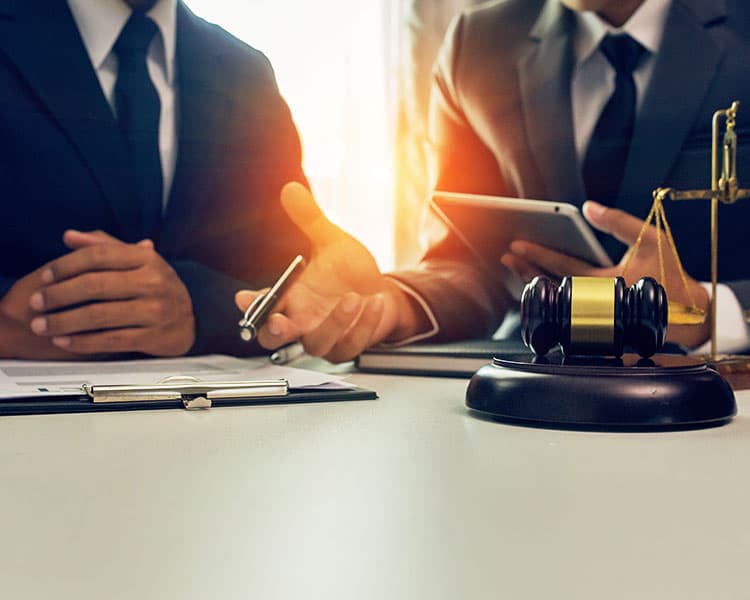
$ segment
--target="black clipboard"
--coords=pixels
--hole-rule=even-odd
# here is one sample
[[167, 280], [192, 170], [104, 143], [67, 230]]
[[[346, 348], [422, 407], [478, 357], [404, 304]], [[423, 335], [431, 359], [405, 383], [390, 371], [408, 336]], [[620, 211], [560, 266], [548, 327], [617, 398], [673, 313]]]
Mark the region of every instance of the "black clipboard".
[[378, 398], [376, 392], [365, 388], [354, 387], [337, 389], [287, 388], [283, 394], [276, 392], [242, 396], [237, 394], [221, 397], [208, 398], [204, 395], [196, 394], [174, 395], [170, 397], [148, 397], [144, 395], [123, 401], [94, 400], [90, 393], [83, 393], [79, 396], [39, 396], [24, 398], [0, 399], [0, 415], [20, 415], [148, 410], [167, 409], [204, 410], [226, 406], [235, 406], [345, 401], [364, 400], [373, 400]]

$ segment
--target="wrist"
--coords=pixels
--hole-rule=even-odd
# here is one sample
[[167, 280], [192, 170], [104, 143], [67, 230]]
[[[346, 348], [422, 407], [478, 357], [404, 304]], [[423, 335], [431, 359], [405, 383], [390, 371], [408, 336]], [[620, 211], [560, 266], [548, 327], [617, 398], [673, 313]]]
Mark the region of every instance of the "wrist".
[[429, 317], [416, 299], [401, 288], [396, 281], [386, 277], [386, 290], [387, 302], [391, 304], [393, 313], [395, 315], [394, 324], [390, 331], [382, 341], [388, 343], [394, 343], [428, 332], [431, 328]]

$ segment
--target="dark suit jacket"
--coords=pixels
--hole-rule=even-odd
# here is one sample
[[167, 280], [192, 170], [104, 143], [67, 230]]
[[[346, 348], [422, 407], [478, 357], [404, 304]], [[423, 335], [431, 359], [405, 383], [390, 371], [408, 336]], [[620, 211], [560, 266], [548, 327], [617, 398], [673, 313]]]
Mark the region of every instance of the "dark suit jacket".
[[[197, 339], [192, 352], [226, 352], [244, 354], [258, 349], [239, 340], [237, 323], [240, 315], [233, 303], [233, 293], [242, 287], [259, 288], [270, 284], [297, 252], [307, 252], [308, 242], [284, 215], [278, 200], [281, 187], [290, 179], [305, 183], [298, 137], [287, 107], [279, 93], [267, 58], [216, 26], [199, 19], [180, 2], [177, 17], [177, 80], [179, 104], [178, 158], [173, 185], [158, 237], [157, 250], [173, 267], [189, 290], [197, 319]], [[61, 240], [64, 229], [102, 230], [131, 243], [140, 237], [138, 207], [132, 200], [132, 178], [124, 143], [65, 0], [0, 0], [0, 193], [2, 200], [0, 227], [0, 295], [19, 278], [66, 252]]]
[[[430, 132], [435, 162], [434, 189], [564, 201], [580, 206], [586, 198], [575, 151], [570, 93], [573, 62], [572, 36], [575, 16], [557, 0], [509, 0], [487, 4], [464, 13], [454, 22], [436, 64], [432, 96]], [[745, 0], [673, 0], [652, 78], [639, 111], [617, 206], [644, 219], [648, 213], [654, 188], [666, 185], [681, 189], [710, 188], [711, 121], [713, 112], [740, 99], [738, 169], [741, 181], [750, 186], [750, 4]], [[441, 339], [491, 334], [512, 302], [498, 278], [481, 273], [454, 236], [434, 243], [418, 271], [399, 274], [426, 297], [441, 324]], [[665, 206], [681, 257], [689, 274], [699, 280], [710, 281], [710, 209], [707, 201], [671, 202]], [[750, 263], [746, 256], [746, 237], [750, 231], [750, 201], [741, 201], [720, 207], [719, 276], [725, 282], [750, 279]], [[620, 259], [625, 248], [611, 238], [604, 245], [615, 262]], [[733, 285], [741, 300], [750, 300], [741, 282]]]

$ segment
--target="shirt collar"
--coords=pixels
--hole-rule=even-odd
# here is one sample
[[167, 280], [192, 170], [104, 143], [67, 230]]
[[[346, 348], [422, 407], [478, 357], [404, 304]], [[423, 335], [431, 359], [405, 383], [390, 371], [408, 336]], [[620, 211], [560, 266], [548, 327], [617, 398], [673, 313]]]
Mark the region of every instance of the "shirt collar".
[[618, 28], [612, 26], [592, 11], [575, 12], [576, 22], [575, 45], [576, 63], [580, 65], [588, 60], [597, 50], [603, 38], [609, 33], [626, 33], [641, 44], [649, 53], [654, 54], [658, 51], [663, 35], [667, 17], [672, 0], [645, 0], [625, 24]]
[[[67, 0], [94, 68], [99, 69], [109, 55], [122, 29], [129, 18], [132, 11], [123, 0]], [[164, 67], [167, 80], [171, 85], [174, 76], [176, 47], [176, 12], [177, 0], [159, 0], [146, 14], [155, 22], [161, 35], [163, 50]]]

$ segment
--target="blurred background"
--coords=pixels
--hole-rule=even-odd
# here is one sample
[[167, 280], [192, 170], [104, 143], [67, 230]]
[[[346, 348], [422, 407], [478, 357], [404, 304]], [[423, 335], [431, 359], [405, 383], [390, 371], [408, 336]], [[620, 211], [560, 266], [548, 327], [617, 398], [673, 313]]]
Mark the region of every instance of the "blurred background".
[[329, 218], [360, 239], [371, 251], [384, 271], [417, 260], [421, 250], [418, 235], [419, 219], [428, 188], [424, 156], [426, 115], [431, 67], [448, 24], [456, 12], [478, 0], [276, 0], [270, 1], [186, 0], [189, 7], [198, 15], [219, 25], [269, 56], [282, 94], [290, 107], [303, 142], [305, 169], [318, 202]]

